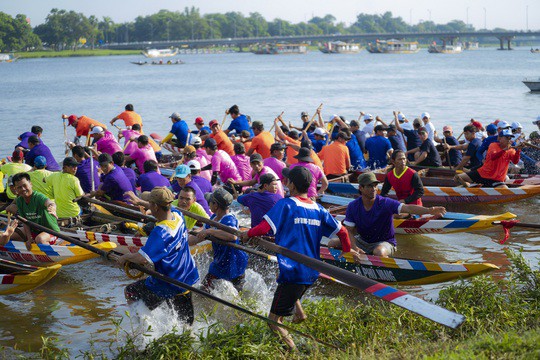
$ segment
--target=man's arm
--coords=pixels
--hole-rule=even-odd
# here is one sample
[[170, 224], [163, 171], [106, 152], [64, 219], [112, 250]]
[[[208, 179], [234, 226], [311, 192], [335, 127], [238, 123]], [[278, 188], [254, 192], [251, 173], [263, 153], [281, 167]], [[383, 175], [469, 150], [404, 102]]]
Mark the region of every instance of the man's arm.
[[327, 178], [324, 174], [323, 177], [320, 179], [321, 185], [320, 189], [318, 190], [318, 194], [322, 195], [327, 190], [329, 183]]
[[461, 162], [455, 167], [455, 170], [462, 170], [469, 161], [471, 158], [470, 156], [464, 155], [462, 158]]
[[443, 207], [432, 207], [428, 208], [421, 206], [409, 204], [405, 204], [401, 206], [400, 214], [401, 213], [406, 213], [419, 215], [423, 215], [430, 214], [437, 217], [441, 217], [445, 215], [447, 210]]
[[417, 164], [423, 161], [427, 158], [427, 152], [423, 151], [424, 152], [421, 152], [417, 159], [412, 163]]

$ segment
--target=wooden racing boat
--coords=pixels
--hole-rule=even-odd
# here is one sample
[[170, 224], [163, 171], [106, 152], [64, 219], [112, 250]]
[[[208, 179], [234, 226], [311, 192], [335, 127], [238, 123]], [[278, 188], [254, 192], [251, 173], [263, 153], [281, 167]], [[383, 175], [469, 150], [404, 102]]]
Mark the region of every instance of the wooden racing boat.
[[54, 277], [61, 267], [61, 265], [57, 264], [46, 267], [38, 267], [14, 262], [2, 259], [0, 259], [0, 295], [16, 294], [30, 290], [31, 290], [45, 283]]
[[443, 282], [460, 278], [465, 278], [480, 274], [497, 269], [498, 267], [489, 263], [442, 263], [394, 258], [385, 258], [369, 255], [361, 255], [362, 258], [360, 262], [355, 262], [350, 253], [342, 253], [340, 250], [322, 247], [320, 255], [322, 261], [323, 261], [380, 282], [388, 284], [411, 285], [423, 285]]
[[[77, 246], [71, 245], [56, 245], [32, 244], [31, 250], [27, 250], [25, 243], [20, 241], [10, 241], [3, 246], [0, 246], [0, 259], [11, 260], [27, 264], [38, 266], [47, 266], [57, 264], [66, 265], [81, 262], [99, 256], [94, 253]], [[93, 245], [100, 249], [107, 251], [117, 248], [115, 243], [102, 243]]]
[[[530, 197], [540, 194], [540, 185], [525, 185], [520, 187], [510, 188], [501, 188], [471, 187], [467, 188], [461, 187], [439, 187], [425, 186], [422, 201], [425, 204], [447, 204], [451, 203], [484, 204], [490, 204], [511, 202]], [[328, 191], [334, 194], [358, 194], [358, 184], [344, 183], [329, 183]], [[389, 193], [389, 197], [395, 198], [395, 193], [392, 189]]]
[[[515, 219], [516, 215], [509, 212], [496, 215], [477, 215], [461, 213], [447, 212], [444, 217], [438, 218], [434, 218], [430, 216], [424, 216], [416, 218], [406, 219], [394, 219], [393, 221], [396, 234], [443, 234], [483, 230], [498, 226], [494, 222], [499, 221]], [[323, 195], [321, 199], [322, 203], [326, 204], [339, 205], [340, 212], [344, 212], [343, 207], [355, 199], [328, 195]], [[339, 220], [343, 220], [343, 215], [338, 215], [335, 217]], [[330, 207], [330, 212], [336, 215]]]

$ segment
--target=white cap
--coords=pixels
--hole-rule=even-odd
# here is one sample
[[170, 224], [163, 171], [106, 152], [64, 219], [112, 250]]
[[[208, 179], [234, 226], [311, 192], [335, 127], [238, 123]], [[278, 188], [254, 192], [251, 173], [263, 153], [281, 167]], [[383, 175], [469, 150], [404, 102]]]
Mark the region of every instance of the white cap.
[[195, 136], [190, 139], [190, 145], [202, 145], [202, 140], [199, 136]]
[[517, 128], [523, 129], [523, 126], [518, 122], [514, 122], [511, 124], [511, 128], [514, 129], [519, 129]]
[[326, 133], [326, 131], [322, 128], [319, 127], [315, 129], [313, 133], [316, 135], [324, 136]]
[[331, 115], [331, 116], [329, 120], [330, 121], [334, 120], [336, 117], [340, 117], [336, 114], [335, 114]]
[[92, 136], [94, 134], [102, 133], [104, 131], [102, 127], [98, 126], [96, 126], [92, 128], [91, 132]]
[[201, 169], [201, 165], [200, 165], [199, 161], [195, 160], [191, 160], [186, 164], [190, 169], [199, 170]]
[[430, 114], [427, 112], [423, 112], [421, 115], [421, 119], [423, 119], [427, 117], [429, 120], [430, 118]]
[[365, 114], [364, 117], [364, 121], [369, 120], [373, 120], [373, 116], [372, 115], [368, 113], [369, 114]]
[[406, 117], [403, 113], [399, 112], [397, 117], [399, 121], [403, 121], [407, 118]]
[[499, 121], [497, 124], [497, 129], [501, 129], [510, 128], [511, 126], [505, 121]]

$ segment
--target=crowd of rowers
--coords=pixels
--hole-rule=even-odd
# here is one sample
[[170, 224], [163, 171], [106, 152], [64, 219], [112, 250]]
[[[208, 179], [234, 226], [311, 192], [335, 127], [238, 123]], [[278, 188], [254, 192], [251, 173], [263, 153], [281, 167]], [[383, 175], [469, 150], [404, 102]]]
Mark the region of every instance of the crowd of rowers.
[[[242, 238], [269, 234], [274, 236], [276, 243], [316, 259], [322, 236], [335, 237], [328, 244], [358, 257], [363, 253], [390, 257], [397, 250], [392, 216], [402, 214], [444, 216], [444, 207], [424, 208], [421, 202], [423, 191], [420, 176], [406, 164], [441, 166], [443, 162], [436, 146], [441, 143], [451, 165], [458, 169], [469, 168], [459, 179], [464, 183], [475, 182], [490, 186], [504, 180], [510, 162], [517, 164], [520, 159], [523, 135], [521, 125], [500, 121], [485, 127], [474, 120], [462, 130], [466, 140], [459, 142], [448, 125], [443, 128], [444, 138], [439, 138], [428, 112], [410, 123], [402, 113], [394, 112], [394, 118], [388, 126], [381, 118], [361, 113], [360, 119], [349, 121], [334, 114], [326, 125], [319, 108], [311, 118], [307, 113], [301, 113], [302, 125], [296, 128], [278, 116], [269, 131], [261, 121], [252, 121], [234, 105], [225, 112], [233, 119], [226, 130], [216, 119], [206, 124], [202, 118], [195, 119], [195, 130], [176, 112], [171, 115], [172, 126], [169, 134], [161, 140], [144, 134], [141, 118], [129, 103], [123, 112], [109, 122], [120, 130], [117, 137], [104, 124], [85, 116], [61, 116], [76, 132], [75, 140], [68, 144], [72, 155], [65, 158], [60, 166], [41, 137], [43, 130], [39, 125], [22, 134], [9, 162], [0, 168], [2, 178], [7, 177], [7, 187], [3, 197], [5, 201], [13, 200], [6, 210], [54, 230], [59, 231], [57, 218], [77, 217], [82, 210], [74, 199], [84, 195], [145, 206], [158, 220], [145, 245], [139, 253], [125, 255], [119, 262], [131, 261], [151, 264], [164, 274], [192, 284], [199, 280], [197, 269], [186, 249], [212, 236], [225, 241], [240, 241], [236, 236], [208, 226], [188, 238], [187, 231], [193, 229], [197, 220], [179, 214], [176, 207], [238, 229], [238, 220], [229, 209], [235, 198], [251, 212], [251, 228]], [[298, 301], [319, 274], [287, 258], [280, 257], [278, 285], [270, 314], [279, 322], [283, 316], [294, 315], [298, 322], [306, 318]], [[327, 189], [329, 179], [343, 176], [352, 169], [385, 168], [390, 162], [393, 167], [387, 174], [381, 195], [377, 193], [378, 180], [371, 171], [358, 177], [360, 197], [348, 205], [343, 227], [321, 206], [313, 200]], [[151, 278], [127, 287], [126, 296], [131, 300], [143, 300], [151, 310], [167, 299], [192, 322], [191, 298], [177, 287]], [[248, 254], [239, 250], [214, 243], [214, 260], [201, 286], [211, 290], [216, 279], [228, 280], [238, 289], [242, 289]], [[28, 247], [33, 243], [55, 244], [59, 240], [46, 232], [35, 234], [26, 225], [21, 232], [15, 231], [17, 222], [12, 220], [0, 238], [2, 246], [8, 239], [25, 241]], [[163, 144], [175, 145], [183, 155], [170, 178], [163, 176], [160, 170], [161, 148]], [[399, 200], [385, 197], [393, 186]], [[295, 346], [281, 329], [275, 328], [289, 345]], [[531, 142], [538, 142], [538, 131], [530, 135]], [[121, 128], [114, 124], [121, 119], [125, 126]], [[529, 153], [537, 162], [539, 154]], [[81, 144], [84, 136], [88, 146]]]

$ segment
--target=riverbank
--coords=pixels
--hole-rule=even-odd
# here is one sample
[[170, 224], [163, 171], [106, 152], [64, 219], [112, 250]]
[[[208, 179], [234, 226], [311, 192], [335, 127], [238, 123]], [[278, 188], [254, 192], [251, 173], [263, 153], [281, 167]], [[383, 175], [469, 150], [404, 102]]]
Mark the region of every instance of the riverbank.
[[69, 57], [78, 57], [101, 56], [111, 56], [132, 55], [136, 55], [141, 54], [141, 50], [125, 50], [93, 49], [77, 49], [79, 50], [45, 51], [23, 52], [14, 53], [15, 55], [21, 59], [32, 58], [46, 58]]

